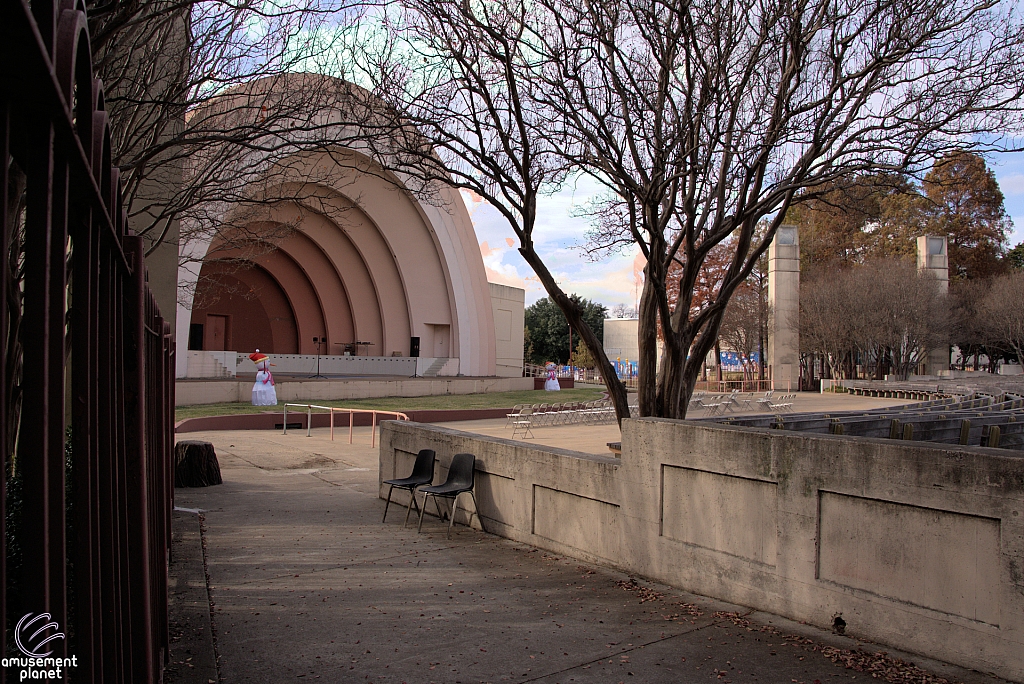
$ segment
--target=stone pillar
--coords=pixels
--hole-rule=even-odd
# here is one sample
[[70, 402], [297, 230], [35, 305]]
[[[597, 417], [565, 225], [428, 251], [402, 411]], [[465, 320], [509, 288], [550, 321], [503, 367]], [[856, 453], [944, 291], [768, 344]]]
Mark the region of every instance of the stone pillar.
[[769, 266], [768, 291], [772, 314], [768, 338], [767, 361], [772, 370], [773, 388], [777, 390], [799, 389], [799, 322], [800, 258], [797, 226], [783, 225], [778, 230], [769, 250]]
[[[935, 277], [938, 283], [940, 292], [944, 295], [948, 294], [949, 277], [947, 240], [946, 236], [931, 236], [925, 235], [917, 238], [917, 268], [919, 273], [930, 273]], [[939, 371], [949, 370], [949, 359], [950, 355], [948, 345], [937, 349], [930, 350], [926, 357], [925, 364], [925, 374], [932, 375], [937, 375]]]

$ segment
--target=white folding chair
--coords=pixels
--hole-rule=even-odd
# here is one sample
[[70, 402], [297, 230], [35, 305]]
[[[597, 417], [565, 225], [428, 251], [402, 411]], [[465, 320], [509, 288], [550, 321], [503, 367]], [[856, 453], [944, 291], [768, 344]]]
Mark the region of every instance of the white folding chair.
[[512, 424], [513, 420], [519, 416], [520, 412], [525, 406], [524, 404], [516, 404], [513, 408], [511, 413], [506, 414], [507, 419], [506, 423], [504, 427], [506, 428]]
[[532, 431], [532, 418], [535, 410], [531, 407], [525, 407], [520, 410], [518, 417], [513, 422], [513, 428], [512, 439], [515, 439], [517, 434], [521, 433], [523, 439], [534, 438]]

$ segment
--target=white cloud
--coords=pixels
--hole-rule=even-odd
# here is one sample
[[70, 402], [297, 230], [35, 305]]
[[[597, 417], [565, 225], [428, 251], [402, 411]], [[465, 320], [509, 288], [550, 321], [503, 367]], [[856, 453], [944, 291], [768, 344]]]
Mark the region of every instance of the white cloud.
[[1005, 197], [1024, 195], [1024, 173], [1016, 173], [998, 178], [998, 183]]
[[[534, 237], [535, 247], [561, 287], [567, 292], [574, 293], [610, 307], [619, 303], [634, 304], [636, 296], [634, 273], [634, 255], [614, 255], [598, 262], [590, 262], [576, 246], [584, 241], [589, 222], [585, 217], [572, 216], [573, 211], [601, 192], [601, 187], [589, 178], [581, 177], [568, 184], [559, 193], [538, 199], [538, 217]], [[518, 242], [506, 220], [497, 210], [470, 193], [463, 191], [462, 195], [475, 227], [487, 276], [490, 281], [526, 289], [527, 306], [547, 295], [532, 270], [518, 252]]]
[[1014, 225], [1014, 230], [1008, 237], [1009, 246], [1012, 247], [1024, 241], [1024, 215], [1010, 216], [1010, 218]]

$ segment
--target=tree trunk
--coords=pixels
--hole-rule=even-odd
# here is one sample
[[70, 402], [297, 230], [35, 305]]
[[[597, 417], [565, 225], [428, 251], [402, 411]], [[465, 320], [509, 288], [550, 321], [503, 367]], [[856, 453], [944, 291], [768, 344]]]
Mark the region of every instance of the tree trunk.
[[175, 487], [202, 487], [222, 484], [222, 480], [219, 465], [213, 445], [208, 442], [192, 440], [183, 440], [176, 443], [175, 448]]
[[722, 369], [720, 340], [716, 338], [714, 346], [716, 365], [716, 378], [718, 382], [722, 382], [723, 378], [723, 373]]
[[533, 269], [551, 298], [563, 313], [572, 329], [576, 331], [595, 360], [595, 366], [599, 371], [614, 407], [618, 423], [621, 427], [622, 420], [630, 417], [626, 388], [618, 378], [613, 365], [608, 358], [601, 342], [583, 319], [580, 310], [557, 284], [543, 262], [533, 250], [531, 246], [524, 245], [519, 251], [527, 262]]
[[[707, 355], [717, 344], [722, 317], [721, 313], [711, 317], [699, 335], [694, 336], [692, 330], [687, 326], [681, 334], [675, 334], [672, 341], [675, 349], [685, 351], [675, 354], [666, 353], [663, 359], [658, 380], [658, 402], [663, 411], [659, 415], [666, 418], [685, 419], [690, 399]], [[719, 362], [719, 373], [722, 368]]]
[[[645, 275], [638, 313], [638, 389], [639, 411], [641, 416], [664, 416], [663, 407], [659, 403], [659, 375], [657, 347], [660, 296], [663, 296], [664, 288], [659, 293], [659, 283], [664, 283], [664, 274], [655, 261], [648, 261], [644, 271]], [[665, 347], [665, 360], [671, 358], [675, 342], [672, 338], [671, 324], [661, 326]], [[664, 366], [660, 372], [665, 372]]]

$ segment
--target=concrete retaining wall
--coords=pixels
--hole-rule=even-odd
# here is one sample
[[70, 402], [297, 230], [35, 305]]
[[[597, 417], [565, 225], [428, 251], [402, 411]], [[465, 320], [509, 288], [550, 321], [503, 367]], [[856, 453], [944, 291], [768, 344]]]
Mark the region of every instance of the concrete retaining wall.
[[386, 423], [381, 435], [380, 480], [407, 475], [419, 448], [435, 448], [439, 457], [439, 482], [453, 453], [467, 451], [477, 455], [477, 496], [487, 531], [551, 550], [614, 566], [688, 590], [828, 628], [840, 612], [850, 634], [1016, 680], [1024, 680], [1024, 459], [992, 449], [918, 445], [869, 439], [792, 433], [649, 419], [624, 422], [621, 460], [547, 448], [412, 423]]
[[[275, 387], [279, 402], [300, 402], [305, 403], [328, 400], [382, 397], [405, 397], [533, 390], [533, 378], [484, 378], [460, 377], [456, 378], [419, 378], [336, 380], [302, 380], [278, 379]], [[250, 402], [253, 379], [243, 380], [180, 380], [176, 382], [175, 405], [180, 406], [232, 402]]]
[[[319, 373], [326, 375], [348, 375], [355, 376], [378, 375], [411, 377], [417, 373], [417, 358], [402, 357], [324, 355], [306, 354], [272, 354], [273, 373], [284, 375], [312, 375], [317, 373], [319, 360]], [[209, 378], [234, 377], [238, 373], [255, 373], [255, 366], [248, 358], [249, 352], [223, 351], [202, 351], [188, 350], [186, 378]]]

